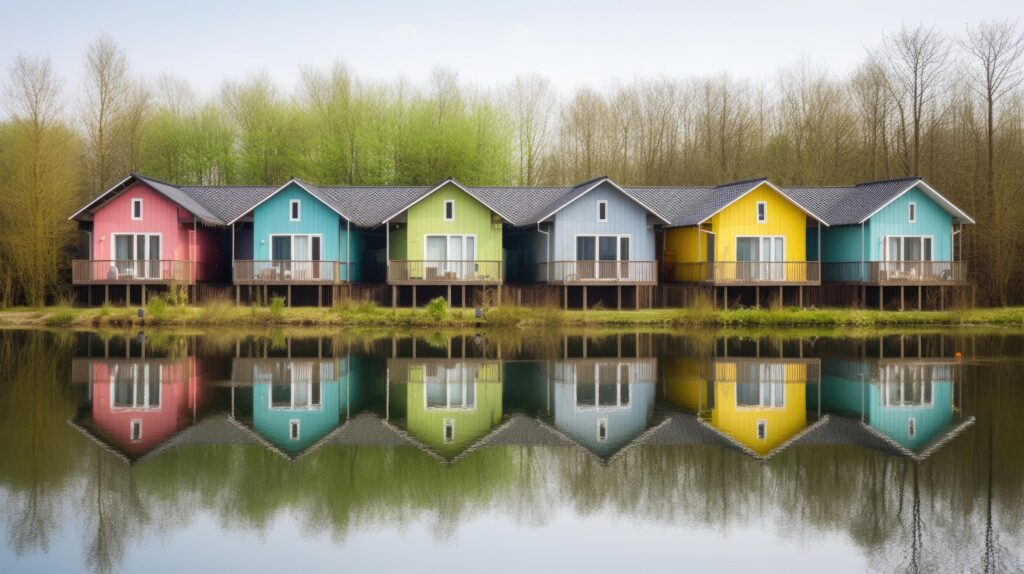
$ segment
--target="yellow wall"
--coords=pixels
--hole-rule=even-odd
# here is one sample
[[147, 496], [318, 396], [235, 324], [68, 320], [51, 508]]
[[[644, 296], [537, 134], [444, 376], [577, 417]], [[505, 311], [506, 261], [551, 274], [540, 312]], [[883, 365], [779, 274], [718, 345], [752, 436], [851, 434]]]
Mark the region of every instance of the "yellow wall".
[[[705, 228], [715, 233], [715, 259], [720, 262], [736, 261], [736, 236], [785, 236], [785, 261], [802, 262], [806, 260], [806, 240], [807, 216], [803, 211], [765, 183], [762, 184], [725, 209], [713, 216]], [[671, 228], [665, 234], [665, 261], [669, 261], [670, 255], [678, 264], [706, 260], [705, 236], [700, 237], [700, 247], [698, 251], [697, 227]], [[674, 276], [675, 281], [693, 281], [699, 279], [695, 266], [676, 264]], [[760, 201], [767, 201], [767, 222], [758, 224], [756, 216], [756, 204]], [[789, 277], [793, 280], [802, 278]]]
[[[738, 407], [736, 403], [736, 364], [731, 362], [717, 362], [715, 368], [716, 377], [715, 390], [715, 407], [712, 412], [711, 424], [760, 455], [766, 455], [807, 426], [806, 389], [807, 365], [797, 363], [785, 365], [785, 406], [778, 408]], [[767, 421], [767, 436], [763, 440], [757, 438], [757, 423], [760, 419]]]

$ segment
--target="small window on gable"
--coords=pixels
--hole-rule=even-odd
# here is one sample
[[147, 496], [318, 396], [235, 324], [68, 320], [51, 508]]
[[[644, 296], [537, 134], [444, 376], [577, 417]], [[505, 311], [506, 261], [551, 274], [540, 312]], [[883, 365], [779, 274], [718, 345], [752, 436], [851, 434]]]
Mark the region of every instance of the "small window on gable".
[[908, 434], [909, 438], [914, 438], [916, 435], [916, 421], [913, 417], [908, 420]]
[[756, 435], [758, 440], [766, 440], [767, 436], [767, 421], [762, 419], [757, 421], [756, 430]]
[[455, 437], [455, 423], [454, 419], [444, 419], [443, 424], [443, 439], [444, 443], [450, 443], [454, 441]]
[[910, 223], [916, 223], [916, 203], [909, 203], [908, 208], [908, 217]]
[[597, 422], [597, 439], [599, 442], [603, 442], [607, 441], [608, 435], [608, 419], [599, 419]]
[[756, 217], [758, 223], [767, 223], [767, 203], [763, 201], [759, 201], [756, 205]]
[[131, 200], [131, 220], [143, 220], [143, 200], [140, 198], [135, 198]]
[[142, 440], [142, 421], [139, 419], [131, 420], [130, 426], [131, 442], [138, 442]]
[[300, 200], [290, 200], [290, 221], [300, 221]]
[[300, 436], [300, 420], [294, 419], [289, 421], [289, 436], [290, 440], [299, 440]]
[[608, 201], [597, 201], [597, 216], [598, 222], [608, 222]]
[[446, 200], [444, 203], [444, 221], [454, 221], [454, 200]]

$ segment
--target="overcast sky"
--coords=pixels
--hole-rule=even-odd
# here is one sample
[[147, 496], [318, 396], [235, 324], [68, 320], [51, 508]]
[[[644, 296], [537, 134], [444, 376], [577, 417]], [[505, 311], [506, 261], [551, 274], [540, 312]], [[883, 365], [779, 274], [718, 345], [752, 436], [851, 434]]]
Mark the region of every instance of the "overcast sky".
[[127, 51], [133, 72], [149, 79], [166, 72], [187, 79], [201, 94], [208, 95], [226, 78], [239, 79], [264, 70], [284, 87], [294, 88], [301, 65], [325, 67], [339, 58], [363, 78], [424, 80], [436, 65], [453, 68], [462, 79], [489, 87], [533, 70], [550, 78], [563, 93], [582, 83], [600, 87], [614, 79], [629, 80], [639, 77], [705, 75], [725, 71], [736, 77], [764, 78], [803, 59], [843, 75], [863, 58], [866, 48], [877, 46], [884, 32], [923, 22], [950, 33], [960, 33], [966, 24], [992, 18], [1016, 20], [1024, 16], [1023, 0], [839, 1], [752, 1], [710, 0], [690, 2], [636, 0], [625, 2], [597, 0], [562, 2], [525, 0], [448, 2], [367, 0], [351, 2], [325, 0], [304, 2], [185, 0], [151, 2], [0, 0], [0, 62], [6, 67], [18, 53], [49, 57], [70, 88], [80, 87], [83, 52], [99, 33], [108, 33]]

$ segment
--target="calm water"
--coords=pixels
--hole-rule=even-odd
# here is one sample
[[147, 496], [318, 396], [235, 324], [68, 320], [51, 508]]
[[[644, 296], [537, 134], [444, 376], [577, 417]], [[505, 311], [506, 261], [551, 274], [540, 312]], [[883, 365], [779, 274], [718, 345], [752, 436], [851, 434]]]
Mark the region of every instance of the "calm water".
[[959, 332], [832, 337], [801, 334], [731, 335], [711, 332], [591, 334], [561, 333], [306, 337], [274, 334], [186, 336], [154, 331], [130, 337], [0, 330], [0, 572], [404, 571], [491, 572], [518, 571], [626, 571], [663, 566], [698, 571], [938, 571], [1021, 572], [1024, 559], [1024, 335]]

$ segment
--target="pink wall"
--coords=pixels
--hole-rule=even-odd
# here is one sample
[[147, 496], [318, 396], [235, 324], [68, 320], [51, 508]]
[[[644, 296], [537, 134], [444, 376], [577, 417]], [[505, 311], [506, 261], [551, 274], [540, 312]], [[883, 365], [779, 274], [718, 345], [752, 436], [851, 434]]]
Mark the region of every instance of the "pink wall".
[[[92, 366], [93, 395], [92, 400], [92, 417], [95, 428], [108, 441], [133, 458], [142, 456], [186, 427], [191, 421], [192, 411], [195, 407], [197, 386], [196, 369], [193, 359], [187, 359], [176, 362], [154, 361], [149, 363], [150, 370], [160, 368], [162, 373], [160, 409], [149, 410], [113, 407], [112, 388], [110, 377], [114, 362], [96, 361]], [[142, 420], [142, 438], [138, 441], [131, 441], [131, 424], [133, 420]]]
[[[192, 215], [143, 183], [135, 183], [97, 210], [94, 216], [92, 247], [92, 260], [107, 260], [113, 258], [112, 233], [161, 233], [161, 250], [160, 259], [167, 260], [194, 261], [208, 265], [197, 265], [196, 279], [201, 280], [216, 277], [216, 268], [220, 263], [217, 230], [199, 225], [195, 234], [193, 230]], [[131, 220], [131, 201], [137, 198], [143, 199], [143, 216], [141, 220]]]

